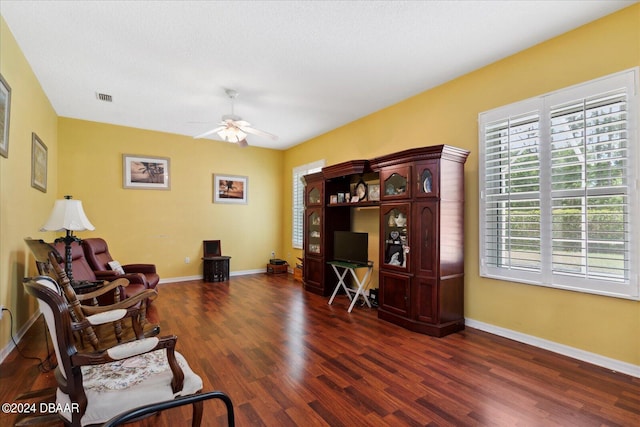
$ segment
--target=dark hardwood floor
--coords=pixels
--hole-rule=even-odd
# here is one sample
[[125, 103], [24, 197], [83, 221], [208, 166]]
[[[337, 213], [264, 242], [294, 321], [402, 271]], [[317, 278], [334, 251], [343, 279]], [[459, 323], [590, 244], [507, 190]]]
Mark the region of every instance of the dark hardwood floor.
[[[178, 349], [202, 377], [207, 391], [216, 389], [228, 392], [234, 403], [238, 426], [624, 426], [640, 425], [640, 379], [611, 372], [605, 369], [469, 328], [462, 332], [442, 338], [433, 338], [413, 333], [378, 319], [375, 309], [357, 307], [348, 315], [346, 296], [338, 297], [330, 307], [327, 298], [304, 292], [299, 284], [286, 275], [258, 275], [231, 277], [229, 282], [217, 283], [189, 282], [161, 285], [156, 303], [162, 318], [162, 332], [179, 335]], [[14, 350], [0, 367], [0, 401], [12, 403], [19, 394], [54, 384], [52, 373], [40, 373], [36, 361], [23, 358]], [[138, 423], [150, 426], [186, 425], [190, 418], [190, 408], [177, 408]], [[20, 344], [24, 354], [44, 357], [43, 322], [38, 320]], [[213, 401], [206, 401], [203, 426], [225, 426], [223, 404]], [[12, 425], [16, 416], [1, 414], [0, 425]]]

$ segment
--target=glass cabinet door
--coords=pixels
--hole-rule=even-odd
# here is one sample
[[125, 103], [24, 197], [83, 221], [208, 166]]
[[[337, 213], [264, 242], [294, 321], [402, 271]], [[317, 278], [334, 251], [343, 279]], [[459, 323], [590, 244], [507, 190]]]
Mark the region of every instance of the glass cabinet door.
[[437, 160], [419, 162], [416, 166], [417, 172], [417, 197], [437, 197], [439, 194], [439, 174], [438, 167], [439, 165]]
[[411, 169], [411, 165], [399, 165], [401, 166], [388, 167], [380, 171], [381, 191], [381, 200], [405, 199], [411, 197], [411, 184], [410, 186]]
[[382, 262], [384, 266], [405, 271], [409, 269], [410, 235], [409, 227], [411, 223], [409, 218], [410, 210], [410, 203], [402, 204], [387, 205], [382, 208], [381, 216], [383, 235], [380, 240], [381, 246]]
[[306, 202], [306, 206], [308, 206], [321, 205], [322, 201], [322, 194], [321, 189], [314, 185], [312, 186], [307, 187], [306, 191], [307, 197]]
[[306, 249], [308, 254], [321, 255], [322, 251], [322, 242], [321, 238], [322, 228], [322, 217], [319, 210], [315, 209], [312, 209], [307, 211], [307, 235], [306, 237], [307, 245]]

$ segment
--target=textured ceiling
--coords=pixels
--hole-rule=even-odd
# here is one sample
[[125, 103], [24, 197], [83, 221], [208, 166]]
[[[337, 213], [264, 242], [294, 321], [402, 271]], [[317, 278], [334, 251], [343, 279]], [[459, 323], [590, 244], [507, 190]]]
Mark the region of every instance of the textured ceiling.
[[[0, 11], [59, 116], [88, 120], [192, 136], [214, 128], [223, 114], [230, 113], [231, 105], [223, 90], [229, 88], [239, 91], [234, 112], [258, 128], [280, 136], [277, 141], [250, 135], [249, 145], [281, 149], [288, 148], [433, 87], [634, 3], [630, 1], [265, 1], [29, 1], [0, 0]], [[112, 104], [97, 100], [96, 93], [112, 94]]]

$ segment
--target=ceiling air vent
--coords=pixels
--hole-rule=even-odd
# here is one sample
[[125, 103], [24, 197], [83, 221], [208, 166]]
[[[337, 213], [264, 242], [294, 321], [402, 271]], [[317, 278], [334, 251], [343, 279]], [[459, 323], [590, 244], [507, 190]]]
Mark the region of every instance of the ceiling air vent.
[[113, 100], [111, 95], [100, 93], [96, 93], [96, 95], [97, 99], [103, 101], [108, 102], [112, 102]]

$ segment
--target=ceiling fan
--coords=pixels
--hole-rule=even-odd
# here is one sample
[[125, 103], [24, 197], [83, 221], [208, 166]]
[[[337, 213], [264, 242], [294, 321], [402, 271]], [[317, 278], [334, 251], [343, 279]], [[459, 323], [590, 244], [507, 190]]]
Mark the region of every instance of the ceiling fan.
[[222, 120], [217, 127], [194, 137], [195, 139], [203, 138], [212, 134], [217, 133], [220, 138], [228, 142], [238, 143], [239, 146], [244, 147], [248, 145], [246, 138], [248, 134], [270, 138], [277, 141], [277, 136], [270, 133], [253, 128], [251, 124], [240, 117], [234, 114], [234, 100], [239, 95], [237, 91], [230, 89], [225, 89], [225, 92], [231, 100], [231, 114], [222, 115]]

